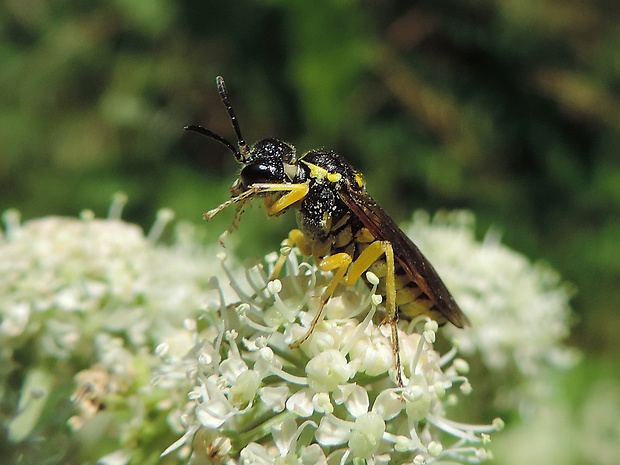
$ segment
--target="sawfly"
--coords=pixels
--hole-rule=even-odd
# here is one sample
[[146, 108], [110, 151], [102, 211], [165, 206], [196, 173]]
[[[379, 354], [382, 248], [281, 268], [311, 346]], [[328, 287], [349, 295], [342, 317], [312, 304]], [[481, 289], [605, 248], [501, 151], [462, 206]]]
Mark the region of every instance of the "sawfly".
[[[461, 329], [468, 324], [468, 320], [427, 258], [376, 201], [367, 193], [363, 175], [352, 167], [341, 155], [329, 150], [311, 150], [298, 158], [294, 145], [275, 138], [262, 139], [253, 145], [248, 145], [243, 138], [222, 77], [217, 77], [217, 85], [221, 99], [229, 115], [237, 140], [236, 146], [225, 138], [202, 126], [190, 125], [184, 129], [199, 133], [225, 145], [242, 166], [239, 177], [231, 186], [231, 198], [203, 215], [208, 220], [226, 207], [236, 204], [236, 214], [230, 232], [237, 226], [246, 204], [256, 197], [263, 198], [269, 217], [277, 216], [291, 209], [296, 210], [299, 229], [292, 230], [284, 244], [290, 248], [296, 245], [304, 256], [313, 256], [320, 271], [333, 271], [333, 278], [322, 293], [319, 308], [305, 335], [290, 346], [297, 347], [311, 336], [315, 327], [323, 317], [324, 306], [333, 295], [339, 283], [353, 285], [370, 270], [379, 278], [378, 292], [384, 297], [386, 314], [384, 322], [391, 324], [391, 336], [398, 384], [402, 386], [397, 323], [399, 318], [410, 320], [420, 315], [426, 315], [442, 324], [448, 321]], [[284, 262], [281, 255], [272, 277], [276, 278]]]

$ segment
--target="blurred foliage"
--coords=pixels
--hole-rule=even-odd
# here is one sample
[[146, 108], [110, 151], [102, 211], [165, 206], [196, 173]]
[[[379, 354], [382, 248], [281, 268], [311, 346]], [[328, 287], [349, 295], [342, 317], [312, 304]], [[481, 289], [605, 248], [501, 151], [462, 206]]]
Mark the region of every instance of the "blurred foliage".
[[[501, 228], [506, 243], [532, 257], [547, 260], [580, 290], [573, 301], [578, 319], [573, 338], [589, 357], [613, 359], [620, 355], [617, 333], [620, 328], [620, 155], [620, 3], [611, 0], [455, 0], [409, 2], [393, 0], [269, 0], [201, 1], [197, 0], [83, 1], [5, 0], [0, 7], [0, 210], [16, 206], [26, 219], [51, 214], [75, 215], [85, 206], [104, 216], [112, 194], [124, 190], [131, 200], [123, 217], [148, 227], [158, 208], [171, 206], [180, 218], [201, 221], [201, 213], [224, 201], [238, 166], [224, 146], [181, 130], [188, 123], [201, 124], [233, 140], [234, 136], [214, 83], [216, 74], [224, 75], [245, 136], [250, 141], [274, 135], [295, 143], [300, 152], [321, 146], [338, 150], [365, 173], [369, 190], [399, 221], [406, 220], [414, 209], [467, 208], [476, 213], [481, 234], [491, 226]], [[229, 242], [260, 256], [277, 246], [295, 220], [287, 217], [268, 222], [256, 207]], [[233, 212], [225, 212], [206, 227], [212, 240], [229, 225]]]

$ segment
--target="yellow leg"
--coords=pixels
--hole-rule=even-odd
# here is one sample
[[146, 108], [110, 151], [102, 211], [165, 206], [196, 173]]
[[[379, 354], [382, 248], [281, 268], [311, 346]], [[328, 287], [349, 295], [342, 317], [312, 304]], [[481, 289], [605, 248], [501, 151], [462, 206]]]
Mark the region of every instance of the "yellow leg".
[[394, 254], [392, 246], [389, 241], [383, 241], [383, 248], [385, 253], [387, 268], [386, 285], [386, 319], [391, 325], [392, 346], [393, 350], [397, 382], [399, 387], [403, 387], [402, 374], [402, 368], [400, 358], [398, 330], [397, 324], [396, 297], [396, 288], [395, 271]]
[[392, 247], [390, 241], [375, 241], [368, 246], [351, 266], [344, 281], [348, 285], [354, 285], [364, 272], [367, 271], [374, 262], [383, 255], [385, 255], [387, 272], [386, 281], [386, 320], [391, 320], [395, 318], [396, 314], [396, 289], [394, 265], [394, 256]]
[[323, 271], [337, 270], [332, 280], [321, 296], [319, 308], [316, 315], [312, 321], [305, 335], [289, 346], [292, 348], [297, 348], [311, 336], [317, 324], [322, 320], [324, 307], [333, 294], [339, 282], [342, 281], [348, 268], [352, 261], [351, 256], [345, 253], [340, 253], [325, 258], [318, 264], [318, 268]]
[[379, 258], [385, 254], [387, 274], [385, 282], [386, 302], [386, 316], [384, 322], [389, 322], [391, 326], [391, 334], [397, 381], [400, 387], [403, 387], [401, 369], [397, 323], [396, 300], [396, 288], [394, 254], [392, 246], [389, 241], [375, 241], [368, 246], [351, 266], [344, 281], [348, 285], [353, 285], [370, 266]]
[[280, 255], [274, 267], [269, 279], [272, 280], [277, 278], [280, 274], [281, 270], [292, 247], [297, 246], [304, 256], [310, 256], [312, 251], [302, 231], [298, 229], [294, 229], [289, 232], [288, 238], [283, 241]]
[[402, 379], [402, 369], [400, 357], [399, 344], [398, 328], [397, 323], [397, 317], [390, 320], [391, 329], [392, 347], [393, 351], [397, 382], [399, 387], [403, 387], [404, 385]]
[[[325, 303], [330, 299], [340, 281], [342, 281], [352, 261], [352, 257], [345, 253], [339, 253], [325, 258], [319, 263], [318, 268], [322, 271], [327, 271], [336, 270], [330, 283], [323, 293], [321, 300]], [[345, 279], [346, 284], [354, 284], [350, 283]]]
[[385, 283], [386, 289], [386, 315], [385, 322], [389, 322], [391, 326], [391, 334], [395, 365], [397, 382], [399, 386], [403, 386], [399, 347], [396, 305], [396, 288], [394, 254], [390, 241], [375, 241], [368, 246], [353, 263], [350, 255], [341, 253], [330, 256], [321, 261], [318, 267], [323, 271], [336, 270], [332, 281], [322, 294], [320, 306], [316, 316], [311, 323], [307, 333], [290, 346], [296, 348], [308, 339], [323, 316], [323, 310], [325, 305], [333, 295], [338, 284], [342, 281], [348, 285], [354, 285], [364, 272], [383, 255], [385, 255], [387, 274]]
[[268, 211], [267, 212], [269, 216], [274, 216], [282, 212], [286, 208], [305, 197], [309, 190], [308, 184], [296, 184], [289, 183], [285, 184], [261, 184], [259, 188], [259, 192], [266, 192], [289, 191], [268, 207]]
[[283, 192], [287, 192], [272, 203], [267, 203], [268, 208], [267, 212], [269, 216], [274, 216], [280, 214], [285, 209], [306, 196], [309, 190], [308, 184], [302, 183], [303, 184], [287, 183], [282, 184], [270, 183], [257, 183], [250, 186], [247, 190], [223, 203], [217, 207], [203, 214], [204, 220], [209, 220], [222, 210], [233, 204], [237, 204], [235, 216], [231, 225], [220, 237], [220, 243], [223, 245], [224, 240], [228, 234], [232, 233], [237, 227], [246, 204], [253, 198], [260, 194], [272, 192], [274, 193]]
[[288, 192], [268, 207], [268, 215], [273, 216], [279, 213], [284, 209], [299, 200], [303, 199], [308, 192], [309, 188], [308, 184], [302, 184], [286, 183], [282, 184], [270, 183], [256, 183], [251, 186], [245, 191], [223, 203], [217, 207], [203, 214], [204, 220], [209, 220], [222, 210], [233, 204], [251, 199], [261, 193], [278, 192]]

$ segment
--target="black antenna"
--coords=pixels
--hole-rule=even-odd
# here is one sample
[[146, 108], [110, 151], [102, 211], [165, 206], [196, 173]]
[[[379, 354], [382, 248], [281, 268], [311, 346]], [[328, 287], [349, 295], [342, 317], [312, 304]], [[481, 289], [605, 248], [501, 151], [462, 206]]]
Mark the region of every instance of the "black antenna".
[[238, 144], [241, 155], [245, 156], [248, 151], [247, 145], [242, 137], [239, 125], [235, 114], [231, 104], [229, 98], [224, 79], [220, 76], [217, 76], [216, 81], [221, 98], [221, 99], [227, 110], [229, 114], [233, 127], [238, 139]]
[[231, 150], [237, 160], [242, 163], [244, 162], [243, 158], [238, 149], [229, 141], [225, 138], [214, 132], [201, 126], [197, 125], [189, 125], [184, 127], [184, 129], [199, 133], [203, 135], [213, 139], [221, 143]]
[[222, 77], [218, 76], [216, 80], [221, 99], [229, 114], [233, 127], [238, 139], [238, 148], [235, 147], [229, 140], [210, 130], [198, 125], [189, 125], [184, 127], [184, 129], [199, 133], [215, 140], [226, 146], [234, 155], [238, 162], [245, 163], [245, 156], [248, 151], [248, 147], [243, 139], [236, 116], [232, 107], [224, 81]]

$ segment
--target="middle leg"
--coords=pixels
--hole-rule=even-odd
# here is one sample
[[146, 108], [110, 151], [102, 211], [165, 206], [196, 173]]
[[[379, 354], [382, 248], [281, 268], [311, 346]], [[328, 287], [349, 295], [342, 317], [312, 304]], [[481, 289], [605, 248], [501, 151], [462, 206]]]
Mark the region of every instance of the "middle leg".
[[324, 306], [332, 296], [338, 284], [343, 281], [346, 285], [354, 285], [360, 278], [381, 256], [385, 256], [387, 271], [385, 283], [386, 316], [384, 322], [389, 322], [391, 326], [391, 335], [397, 382], [399, 386], [403, 386], [399, 347], [397, 322], [395, 268], [393, 247], [389, 241], [375, 241], [368, 245], [355, 261], [347, 253], [340, 253], [327, 257], [320, 262], [318, 266], [322, 271], [336, 270], [330, 283], [321, 296], [321, 301], [317, 314], [312, 321], [306, 334], [290, 346], [294, 348], [298, 347], [310, 337], [316, 326], [322, 319]]

